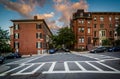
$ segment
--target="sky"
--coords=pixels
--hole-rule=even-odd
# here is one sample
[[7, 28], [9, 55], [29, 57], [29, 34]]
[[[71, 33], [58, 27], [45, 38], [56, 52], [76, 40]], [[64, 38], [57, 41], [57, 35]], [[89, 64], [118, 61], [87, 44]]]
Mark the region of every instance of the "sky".
[[84, 9], [84, 11], [89, 12], [120, 12], [120, 0], [0, 0], [0, 27], [2, 27], [2, 29], [9, 30], [9, 27], [13, 25], [11, 21], [9, 20], [26, 19], [33, 19], [34, 16], [37, 15], [39, 19], [45, 19], [46, 22], [50, 29], [53, 31], [54, 29], [57, 30], [62, 27], [69, 26], [70, 20], [72, 18], [72, 14], [78, 10], [79, 9]]

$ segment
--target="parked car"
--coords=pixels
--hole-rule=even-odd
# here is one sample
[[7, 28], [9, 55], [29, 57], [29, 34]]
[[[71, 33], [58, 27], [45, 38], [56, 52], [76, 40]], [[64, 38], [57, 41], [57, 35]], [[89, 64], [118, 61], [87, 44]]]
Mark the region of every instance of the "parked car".
[[5, 58], [7, 59], [20, 58], [21, 58], [21, 54], [17, 53], [12, 53], [8, 54]]
[[51, 54], [55, 53], [55, 49], [53, 48], [51, 49], [49, 49], [49, 54]]
[[106, 51], [106, 47], [99, 47], [97, 48], [96, 48], [90, 51], [90, 53], [98, 53]]
[[108, 52], [115, 52], [120, 51], [120, 46], [115, 46], [110, 48], [109, 47]]
[[2, 56], [0, 56], [0, 63], [1, 65], [4, 61], [6, 59]]
[[15, 58], [21, 58], [22, 57], [20, 53], [14, 53]]

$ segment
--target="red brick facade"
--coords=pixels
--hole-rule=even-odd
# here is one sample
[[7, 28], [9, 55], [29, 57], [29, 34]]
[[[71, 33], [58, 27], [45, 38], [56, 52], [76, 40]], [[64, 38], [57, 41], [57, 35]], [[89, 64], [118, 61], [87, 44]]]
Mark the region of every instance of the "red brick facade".
[[84, 10], [78, 10], [77, 12], [73, 14], [73, 19], [71, 21], [71, 28], [73, 29], [75, 36], [77, 42], [75, 43], [74, 48], [79, 49], [84, 49], [88, 48], [89, 49], [93, 46], [98, 46], [102, 45], [102, 41], [106, 39], [110, 40], [111, 46], [113, 42], [113, 41], [117, 39], [116, 33], [115, 29], [120, 25], [120, 12], [84, 12]]
[[37, 19], [35, 16], [35, 19], [21, 20], [10, 20], [13, 22], [13, 26], [10, 28], [13, 29], [11, 36], [11, 45], [13, 49], [14, 47], [15, 52], [16, 50], [23, 55], [37, 54], [41, 54], [48, 51], [46, 51], [48, 48], [48, 44], [50, 40], [49, 38], [52, 34], [50, 30], [47, 25], [43, 19]]

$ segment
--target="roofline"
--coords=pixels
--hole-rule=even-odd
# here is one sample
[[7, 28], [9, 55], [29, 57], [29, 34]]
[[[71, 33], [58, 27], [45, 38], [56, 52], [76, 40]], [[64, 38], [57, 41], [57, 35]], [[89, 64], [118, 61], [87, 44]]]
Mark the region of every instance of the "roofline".
[[9, 21], [16, 22], [36, 22], [43, 21], [49, 31], [51, 35], [53, 35], [51, 31], [46, 23], [44, 19], [23, 19], [19, 20], [11, 20]]
[[26, 22], [35, 21], [33, 22], [38, 21], [43, 21], [45, 19], [36, 19], [38, 20], [32, 19], [21, 19], [19, 20], [11, 20], [9, 21], [16, 22]]

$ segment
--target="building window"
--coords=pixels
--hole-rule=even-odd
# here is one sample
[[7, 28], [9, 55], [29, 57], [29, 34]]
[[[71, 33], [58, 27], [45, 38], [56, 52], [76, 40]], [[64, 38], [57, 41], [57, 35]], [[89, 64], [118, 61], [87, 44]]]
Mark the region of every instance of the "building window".
[[100, 16], [100, 21], [104, 21], [104, 17], [102, 16]]
[[112, 17], [109, 17], [109, 21], [111, 22], [112, 21]]
[[97, 19], [95, 15], [94, 20], [95, 22]]
[[91, 44], [91, 37], [88, 37], [88, 44]]
[[83, 13], [81, 11], [80, 16], [81, 17], [83, 17]]
[[100, 24], [100, 28], [104, 28], [104, 24]]
[[84, 50], [86, 48], [82, 46], [77, 47], [82, 50]]
[[120, 25], [116, 24], [115, 23], [115, 27], [118, 27]]
[[101, 31], [101, 35], [102, 37], [105, 36], [105, 31]]
[[84, 37], [80, 37], [79, 39], [79, 43], [84, 43]]
[[88, 24], [90, 24], [90, 21], [88, 21]]
[[94, 28], [96, 28], [97, 24], [94, 24]]
[[42, 33], [36, 33], [36, 38], [38, 39], [42, 38]]
[[15, 41], [17, 42], [14, 42], [14, 48], [17, 49], [19, 48], [19, 42]]
[[41, 29], [42, 28], [41, 24], [36, 24], [36, 29]]
[[84, 28], [83, 27], [79, 27], [81, 28], [78, 28], [79, 33], [80, 32], [84, 32]]
[[90, 28], [88, 28], [88, 33], [90, 33]]
[[84, 24], [84, 20], [79, 20], [78, 23], [83, 24]]
[[14, 26], [14, 30], [18, 30], [19, 28], [19, 24], [15, 24]]
[[36, 48], [42, 48], [42, 42], [36, 42]]
[[96, 37], [96, 31], [94, 31], [94, 37]]
[[112, 24], [109, 24], [109, 27], [112, 28]]
[[119, 17], [117, 16], [115, 16], [115, 20], [119, 20]]
[[110, 30], [109, 35], [112, 36], [112, 31], [111, 32]]
[[92, 15], [89, 13], [88, 16], [89, 17]]
[[14, 35], [14, 39], [18, 39], [19, 37], [19, 33], [15, 33]]

